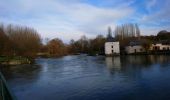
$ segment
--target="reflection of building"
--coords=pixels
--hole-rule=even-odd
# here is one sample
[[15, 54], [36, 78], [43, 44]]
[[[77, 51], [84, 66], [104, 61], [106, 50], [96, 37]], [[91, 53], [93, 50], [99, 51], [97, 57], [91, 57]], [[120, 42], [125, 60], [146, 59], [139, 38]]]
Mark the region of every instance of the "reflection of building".
[[121, 69], [121, 65], [120, 56], [116, 56], [114, 57], [106, 57], [105, 61], [106, 59], [106, 62], [107, 68], [111, 70], [120, 70]]
[[130, 42], [128, 46], [125, 47], [125, 51], [127, 54], [140, 53], [145, 52], [145, 48], [142, 46], [142, 42], [138, 41], [132, 41], [134, 42]]
[[151, 55], [149, 56], [150, 58], [151, 63], [162, 63], [169, 62], [170, 56], [160, 55], [159, 56], [155, 55]]

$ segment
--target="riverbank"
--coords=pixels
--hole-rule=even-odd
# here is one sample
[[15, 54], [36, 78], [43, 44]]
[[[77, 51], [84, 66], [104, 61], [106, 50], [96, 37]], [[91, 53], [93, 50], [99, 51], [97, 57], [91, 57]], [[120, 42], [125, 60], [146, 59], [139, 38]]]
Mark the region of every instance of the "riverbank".
[[35, 61], [33, 59], [25, 57], [17, 56], [0, 56], [0, 64], [3, 65], [14, 65], [27, 64], [31, 64]]

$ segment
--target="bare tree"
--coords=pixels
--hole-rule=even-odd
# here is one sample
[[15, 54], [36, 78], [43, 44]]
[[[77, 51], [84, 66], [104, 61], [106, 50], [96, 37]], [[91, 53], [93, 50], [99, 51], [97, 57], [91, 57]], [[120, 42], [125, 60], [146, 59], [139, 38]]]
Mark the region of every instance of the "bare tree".
[[112, 30], [110, 26], [108, 28], [108, 37], [112, 37]]
[[115, 38], [119, 40], [122, 40], [128, 37], [140, 37], [140, 30], [137, 24], [127, 23], [129, 24], [124, 24], [120, 26], [117, 26], [115, 29]]
[[26, 56], [36, 56], [34, 55], [38, 52], [41, 45], [41, 40], [40, 36], [37, 32], [37, 31], [31, 28], [18, 26], [10, 25], [8, 25], [6, 29], [6, 33], [10, 40], [12, 41], [13, 45], [13, 50], [17, 53], [15, 54]]

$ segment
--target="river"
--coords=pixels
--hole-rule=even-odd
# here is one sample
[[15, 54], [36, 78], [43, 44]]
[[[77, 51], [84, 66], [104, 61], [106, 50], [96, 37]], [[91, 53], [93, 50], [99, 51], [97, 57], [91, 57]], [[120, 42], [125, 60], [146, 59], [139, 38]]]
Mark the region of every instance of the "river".
[[32, 65], [24, 65], [10, 66], [2, 67], [1, 69], [6, 79], [9, 86], [18, 100], [170, 100], [170, 56], [166, 55], [160, 55], [156, 56], [152, 55], [147, 56], [143, 55], [137, 56], [118, 56], [114, 57], [96, 56], [77, 55], [73, 56], [67, 56], [59, 58], [50, 58], [46, 59], [40, 58], [36, 59], [36, 63]]

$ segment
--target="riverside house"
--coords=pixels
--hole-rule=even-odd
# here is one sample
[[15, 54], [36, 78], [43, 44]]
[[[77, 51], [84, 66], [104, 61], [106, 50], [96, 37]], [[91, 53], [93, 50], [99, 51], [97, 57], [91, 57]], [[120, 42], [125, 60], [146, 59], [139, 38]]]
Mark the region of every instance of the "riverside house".
[[[151, 44], [150, 49], [149, 50], [151, 54], [154, 53], [160, 53], [158, 52], [163, 53], [169, 53], [170, 51], [170, 41], [166, 40], [161, 41], [157, 42]], [[131, 41], [128, 46], [125, 47], [125, 50], [126, 54], [141, 54], [146, 52], [145, 48], [142, 46], [142, 44], [143, 46], [142, 41]]]
[[105, 44], [105, 54], [106, 56], [119, 55], [120, 53], [120, 48], [119, 41], [116, 41], [112, 36], [108, 36], [107, 39], [106, 43]]
[[126, 46], [125, 49], [126, 54], [134, 54], [139, 53], [137, 54], [141, 53], [144, 53], [146, 51], [144, 47], [142, 46], [142, 42], [140, 41], [132, 41], [128, 43], [130, 44]]
[[150, 48], [151, 51], [169, 51], [170, 49], [170, 41], [166, 40], [162, 41], [160, 41], [152, 44]]
[[[166, 40], [157, 42], [151, 44], [149, 50], [148, 50], [149, 52], [147, 53], [152, 54], [170, 54], [170, 41]], [[124, 50], [126, 54], [145, 54], [147, 52], [145, 48], [143, 46], [143, 42], [139, 40], [133, 40], [135, 41], [130, 41], [128, 45], [124, 47]], [[115, 41], [114, 38], [110, 37], [111, 38], [107, 38], [107, 42], [105, 44], [105, 52], [106, 56], [108, 56], [119, 55], [120, 53], [120, 48], [119, 41]]]

